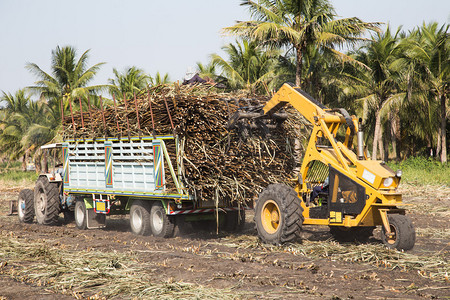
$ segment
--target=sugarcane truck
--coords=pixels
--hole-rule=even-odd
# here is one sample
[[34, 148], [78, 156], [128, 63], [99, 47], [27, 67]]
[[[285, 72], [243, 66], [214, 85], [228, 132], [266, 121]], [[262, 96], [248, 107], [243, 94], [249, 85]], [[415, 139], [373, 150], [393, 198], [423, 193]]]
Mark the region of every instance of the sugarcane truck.
[[[32, 223], [35, 215], [37, 223], [45, 225], [56, 225], [59, 221], [60, 212], [64, 213], [64, 219], [70, 221], [74, 219], [77, 228], [81, 229], [102, 228], [106, 226], [106, 216], [121, 214], [129, 214], [130, 231], [139, 235], [153, 235], [159, 237], [171, 237], [177, 224], [181, 226], [189, 221], [194, 228], [199, 228], [215, 221], [226, 231], [236, 231], [242, 229], [245, 219], [245, 207], [241, 203], [224, 200], [213, 201], [206, 199], [198, 199], [189, 193], [181, 172], [181, 152], [179, 140], [173, 134], [163, 136], [150, 136], [94, 139], [75, 139], [43, 146], [41, 150], [53, 153], [53, 161], [57, 161], [56, 153], [62, 153], [62, 164], [54, 164], [51, 171], [41, 174], [37, 180], [34, 190], [26, 189], [20, 191], [18, 199], [18, 213], [20, 222]], [[176, 147], [176, 154], [171, 155], [167, 149], [168, 143]]]
[[[297, 237], [303, 225], [315, 225], [328, 226], [331, 233], [336, 239], [344, 241], [367, 241], [376, 226], [381, 226], [381, 240], [387, 247], [402, 250], [408, 250], [414, 247], [416, 237], [415, 230], [410, 218], [406, 214], [405, 205], [402, 201], [402, 194], [397, 190], [402, 176], [400, 169], [395, 172], [382, 161], [369, 159], [365, 150], [362, 120], [350, 115], [345, 109], [329, 109], [299, 88], [289, 84], [284, 84], [265, 105], [258, 107], [246, 107], [239, 110], [232, 116], [228, 125], [229, 130], [250, 130], [259, 126], [265, 129], [275, 126], [284, 120], [271, 117], [282, 110], [285, 106], [289, 105], [302, 114], [305, 119], [313, 126], [298, 176], [293, 176], [293, 187], [285, 184], [275, 183], [268, 186], [260, 193], [255, 206], [255, 220], [257, 232], [261, 240], [267, 243], [277, 244], [292, 241]], [[313, 199], [312, 194], [315, 187], [319, 187], [318, 196]], [[320, 190], [328, 180], [328, 189]], [[356, 135], [356, 154], [353, 150]]]

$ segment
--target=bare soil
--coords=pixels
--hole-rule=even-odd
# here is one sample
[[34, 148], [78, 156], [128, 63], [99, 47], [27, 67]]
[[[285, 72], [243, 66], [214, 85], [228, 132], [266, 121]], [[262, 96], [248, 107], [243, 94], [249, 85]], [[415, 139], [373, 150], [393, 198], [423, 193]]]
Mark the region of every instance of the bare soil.
[[[17, 198], [19, 188], [0, 188], [0, 236], [11, 236], [24, 243], [38, 241], [58, 249], [77, 251], [83, 250], [126, 253], [132, 252], [151, 276], [152, 282], [183, 282], [214, 289], [225, 290], [230, 298], [267, 299], [422, 299], [450, 299], [450, 284], [447, 278], [432, 278], [416, 270], [389, 267], [388, 265], [337, 260], [332, 256], [318, 256], [311, 253], [299, 255], [291, 250], [292, 245], [274, 248], [259, 244], [254, 226], [252, 212], [248, 212], [244, 231], [239, 234], [231, 234], [208, 232], [193, 232], [188, 224], [173, 238], [167, 239], [133, 235], [129, 230], [127, 216], [110, 219], [106, 229], [80, 231], [73, 224], [63, 224], [51, 227], [34, 224], [20, 224], [17, 215], [7, 216], [10, 200]], [[410, 205], [408, 214], [415, 224], [417, 235], [416, 246], [409, 252], [420, 258], [438, 255], [446, 257], [447, 269], [450, 250], [449, 228], [450, 206], [450, 186], [434, 186], [418, 187], [405, 185], [402, 190], [404, 194], [404, 202]], [[27, 267], [26, 263], [17, 262], [7, 265], [9, 257], [0, 257], [0, 299], [50, 299], [99, 298], [95, 285], [90, 293], [56, 289], [50, 284], [35, 284], [13, 274], [14, 267]], [[301, 238], [296, 243], [300, 244], [310, 242], [333, 243], [327, 227], [304, 226]], [[378, 228], [366, 247], [381, 243]], [[115, 299], [132, 298], [128, 295], [116, 294]]]

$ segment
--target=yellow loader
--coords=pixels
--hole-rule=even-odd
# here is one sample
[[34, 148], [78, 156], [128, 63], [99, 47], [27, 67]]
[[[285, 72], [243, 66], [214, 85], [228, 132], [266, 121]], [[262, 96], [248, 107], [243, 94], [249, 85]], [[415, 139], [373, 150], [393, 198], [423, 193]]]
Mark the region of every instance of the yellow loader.
[[[271, 117], [279, 118], [285, 114], [279, 110], [289, 104], [302, 114], [313, 126], [312, 132], [303, 159], [300, 171], [294, 188], [281, 184], [271, 184], [260, 193], [255, 208], [255, 222], [260, 239], [266, 243], [279, 244], [291, 241], [298, 235], [302, 225], [318, 225], [329, 226], [331, 234], [339, 241], [367, 240], [372, 234], [375, 227], [381, 225], [382, 229], [381, 240], [387, 247], [402, 250], [412, 249], [415, 243], [415, 230], [410, 218], [405, 215], [405, 209], [400, 207], [402, 203], [402, 195], [397, 190], [401, 177], [401, 170], [394, 172], [384, 162], [367, 158], [364, 148], [361, 120], [349, 115], [345, 109], [328, 109], [299, 88], [284, 84], [281, 88], [263, 107], [259, 112], [237, 112], [230, 121], [229, 129], [244, 124], [254, 126]], [[353, 140], [356, 135], [356, 154], [353, 150]], [[343, 129], [340, 142], [338, 131], [342, 125]]]

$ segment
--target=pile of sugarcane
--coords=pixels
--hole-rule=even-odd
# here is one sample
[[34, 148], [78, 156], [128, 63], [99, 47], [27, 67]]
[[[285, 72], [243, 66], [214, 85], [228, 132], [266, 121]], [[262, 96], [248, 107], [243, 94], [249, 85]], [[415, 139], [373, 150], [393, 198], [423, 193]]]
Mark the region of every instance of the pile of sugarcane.
[[[202, 86], [179, 86], [175, 84], [158, 86], [143, 91], [133, 99], [114, 99], [104, 109], [91, 107], [86, 111], [74, 113], [64, 119], [64, 137], [67, 139], [164, 135], [171, 134], [177, 135], [180, 142], [181, 170], [185, 186], [199, 199], [213, 200], [220, 199], [235, 201], [253, 200], [263, 188], [273, 182], [286, 182], [293, 177], [293, 170], [300, 161], [294, 154], [294, 139], [304, 139], [299, 130], [302, 121], [300, 115], [294, 111], [289, 112], [290, 118], [267, 135], [258, 131], [242, 133], [237, 130], [227, 130], [229, 117], [240, 107], [250, 104], [263, 104], [269, 97], [243, 98], [240, 94], [221, 93], [216, 90]], [[167, 146], [175, 165], [176, 149], [172, 144]]]

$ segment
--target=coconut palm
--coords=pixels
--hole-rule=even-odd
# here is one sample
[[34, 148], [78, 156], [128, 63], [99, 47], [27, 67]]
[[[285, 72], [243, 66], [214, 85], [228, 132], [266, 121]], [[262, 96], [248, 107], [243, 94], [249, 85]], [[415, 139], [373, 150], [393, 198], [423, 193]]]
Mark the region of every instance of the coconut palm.
[[217, 68], [217, 64], [211, 61], [208, 64], [204, 64], [200, 62], [197, 62], [197, 69], [199, 76], [203, 78], [206, 77], [210, 78], [215, 81], [222, 81], [223, 79], [222, 77], [217, 74], [218, 70]]
[[22, 157], [23, 165], [23, 169], [26, 170], [26, 163], [28, 156], [34, 152], [39, 146], [47, 142], [53, 137], [53, 133], [48, 134], [56, 129], [54, 124], [50, 124], [47, 111], [47, 107], [41, 102], [32, 102], [30, 96], [26, 94], [24, 90], [19, 90], [13, 95], [9, 93], [3, 93], [1, 100], [5, 103], [5, 107], [1, 110], [0, 117], [0, 146], [1, 152], [7, 154], [11, 160], [17, 159]]
[[222, 71], [221, 76], [225, 78], [228, 85], [233, 89], [245, 89], [251, 93], [253, 93], [257, 90], [263, 90], [274, 76], [274, 68], [279, 52], [278, 50], [265, 50], [258, 46], [257, 42], [253, 41], [243, 40], [242, 43], [230, 43], [222, 48], [228, 55], [228, 59], [223, 58], [217, 54], [211, 54], [211, 63], [218, 66]]
[[[448, 92], [450, 83], [449, 77], [450, 67], [448, 58], [450, 55], [448, 33], [448, 25], [439, 27], [435, 22], [413, 30], [407, 38], [402, 39], [399, 45], [401, 52], [399, 58], [392, 64], [403, 77], [403, 89], [407, 92], [408, 106], [405, 110], [408, 114], [404, 119], [406, 129], [410, 131], [409, 136], [417, 137], [425, 141], [428, 148], [436, 147], [436, 155], [440, 154], [441, 161], [445, 163], [447, 158], [446, 133]], [[418, 144], [415, 139], [413, 144]]]
[[342, 61], [348, 61], [352, 59], [335, 48], [344, 45], [352, 45], [361, 40], [361, 36], [368, 30], [377, 30], [378, 23], [368, 23], [356, 18], [335, 19], [336, 15], [333, 6], [326, 0], [263, 0], [255, 1], [245, 0], [240, 4], [248, 8], [254, 20], [239, 22], [235, 25], [223, 29], [225, 33], [229, 33], [251, 39], [263, 44], [278, 47], [286, 47], [293, 50], [296, 56], [296, 77], [295, 84], [302, 87], [302, 76], [304, 59], [308, 47], [318, 47], [332, 52], [334, 56]]
[[61, 47], [57, 46], [52, 52], [51, 65], [51, 74], [44, 71], [35, 63], [28, 63], [25, 67], [38, 78], [34, 86], [28, 87], [33, 91], [38, 93], [40, 97], [49, 101], [49, 105], [59, 105], [60, 101], [64, 98], [66, 103], [70, 99], [74, 100], [80, 98], [86, 98], [91, 94], [107, 87], [103, 85], [88, 86], [100, 68], [105, 63], [98, 63], [91, 67], [87, 66], [89, 54], [89, 50], [86, 50], [77, 60], [76, 49], [70, 46]]
[[392, 67], [393, 62], [397, 59], [399, 51], [399, 41], [400, 27], [393, 36], [388, 26], [384, 33], [378, 32], [371, 42], [365, 45], [356, 53], [355, 58], [367, 67], [357, 67], [352, 78], [354, 80], [353, 84], [347, 86], [348, 93], [353, 94], [355, 101], [360, 103], [363, 109], [364, 123], [366, 123], [366, 127], [370, 127], [370, 116], [374, 117], [373, 132], [372, 159], [377, 159], [377, 149], [380, 148], [380, 155], [384, 161], [385, 155], [382, 140], [383, 133], [382, 122], [382, 117], [388, 117], [388, 112], [392, 111], [392, 108], [401, 103], [406, 95], [399, 90], [398, 81], [398, 74]]
[[151, 79], [151, 83], [152, 85], [156, 85], [167, 84], [171, 82], [170, 79], [168, 72], [163, 75], [161, 75], [159, 71], [155, 74], [155, 76]]
[[110, 89], [110, 94], [119, 97], [123, 97], [124, 93], [126, 95], [127, 99], [131, 99], [134, 94], [148, 87], [149, 84], [153, 79], [141, 69], [134, 66], [126, 69], [125, 72], [121, 73], [115, 68], [113, 70], [115, 77], [114, 79], [109, 79]]
[[440, 159], [442, 163], [447, 162], [447, 143], [446, 138], [447, 116], [447, 110], [448, 94], [450, 90], [450, 52], [449, 25], [444, 25], [439, 28], [438, 23], [434, 22], [427, 25], [424, 24], [419, 30], [421, 39], [414, 45], [423, 51], [416, 52], [421, 64], [425, 67], [431, 95], [440, 106], [440, 117], [439, 138], [440, 150]]

